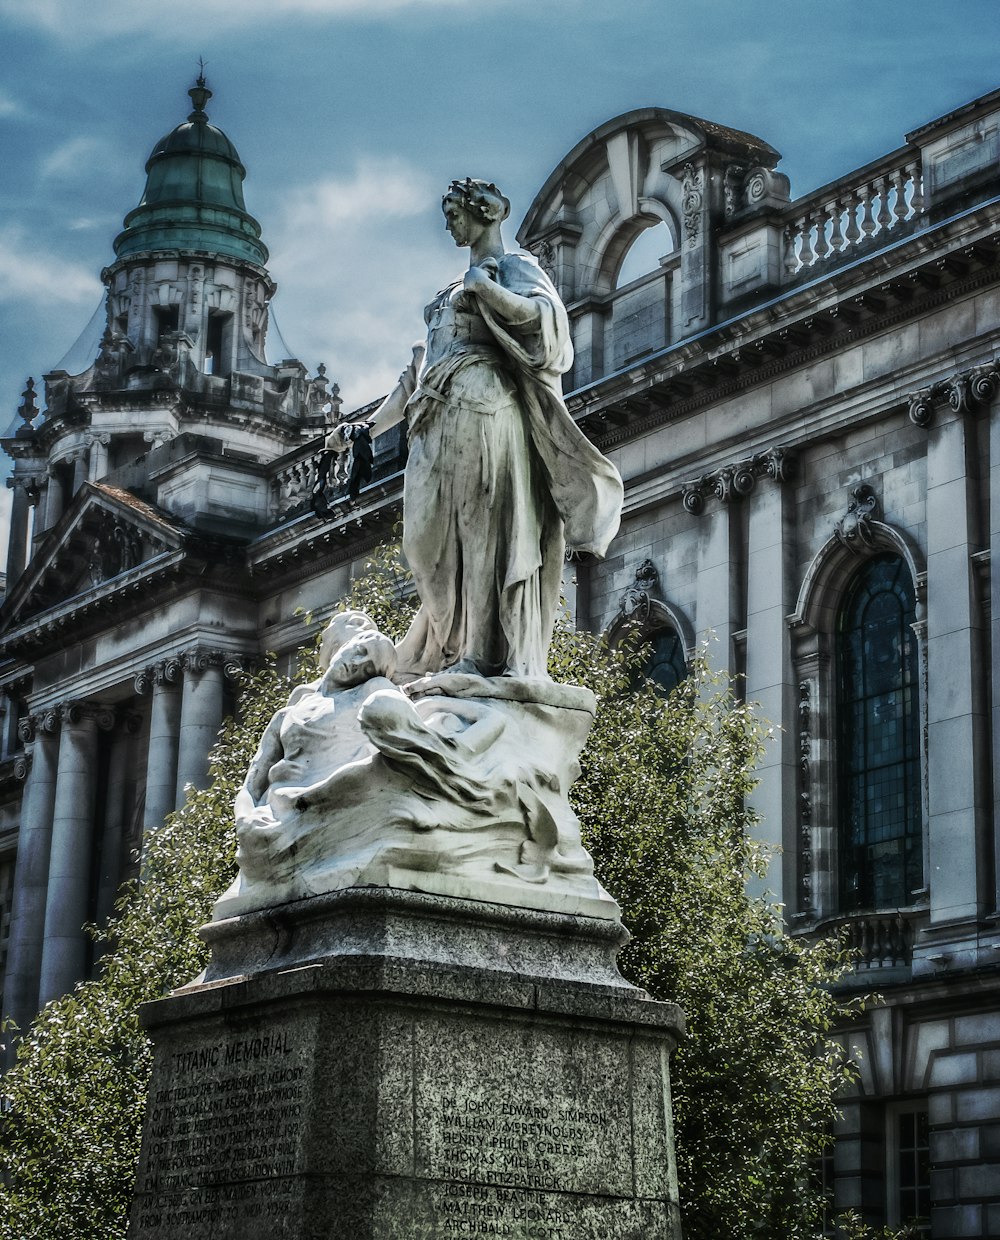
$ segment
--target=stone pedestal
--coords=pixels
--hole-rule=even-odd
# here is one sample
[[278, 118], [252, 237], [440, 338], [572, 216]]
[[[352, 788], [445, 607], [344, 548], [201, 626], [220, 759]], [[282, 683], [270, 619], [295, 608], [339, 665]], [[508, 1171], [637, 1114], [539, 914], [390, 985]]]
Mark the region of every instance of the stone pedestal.
[[668, 1061], [684, 1022], [677, 1006], [653, 1002], [621, 979], [613, 959], [627, 935], [618, 921], [506, 907], [415, 892], [368, 888], [342, 891], [213, 923], [203, 931], [214, 952], [204, 978], [143, 1010], [156, 1049], [129, 1240], [370, 1240], [419, 1240], [496, 1236], [522, 1240], [678, 1240], [680, 1234], [672, 1144]]

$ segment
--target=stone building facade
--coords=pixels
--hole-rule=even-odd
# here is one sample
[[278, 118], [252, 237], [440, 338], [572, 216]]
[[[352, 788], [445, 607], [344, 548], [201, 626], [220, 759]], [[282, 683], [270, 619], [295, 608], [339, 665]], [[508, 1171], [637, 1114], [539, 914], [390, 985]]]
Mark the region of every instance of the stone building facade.
[[[926, 1235], [1000, 1236], [1000, 673], [992, 658], [1000, 617], [990, 570], [1000, 513], [1000, 90], [914, 131], [896, 151], [797, 200], [774, 149], [754, 136], [663, 109], [641, 109], [600, 126], [563, 159], [536, 197], [517, 236], [553, 277], [569, 308], [576, 352], [567, 403], [586, 431], [618, 465], [627, 484], [623, 526], [606, 560], [569, 565], [566, 583], [579, 624], [611, 634], [640, 625], [655, 673], [669, 688], [701, 640], [710, 639], [710, 659], [744, 677], [745, 691], [775, 728], [755, 798], [766, 838], [778, 849], [768, 883], [796, 935], [844, 927], [860, 953], [851, 985], [880, 991], [884, 1001], [842, 1037], [859, 1059], [859, 1087], [843, 1104], [836, 1148], [824, 1170], [837, 1208], [858, 1207], [872, 1223], [924, 1215]], [[107, 272], [108, 327], [94, 366], [82, 375], [48, 374], [42, 414], [29, 383], [20, 430], [4, 443], [15, 463], [9, 590], [1, 617], [7, 709], [0, 779], [0, 932], [7, 955], [3, 1008], [21, 1020], [92, 967], [81, 922], [103, 916], [139, 842], [205, 773], [205, 752], [231, 697], [226, 672], [270, 649], [287, 656], [303, 640], [302, 609], [320, 623], [401, 510], [401, 446], [385, 443], [358, 503], [317, 520], [310, 505], [323, 421], [337, 395], [295, 361], [265, 361], [269, 277], [257, 223], [245, 211], [239, 155], [203, 113], [209, 92], [199, 83], [191, 117], [153, 148], [143, 202], [127, 216]]]

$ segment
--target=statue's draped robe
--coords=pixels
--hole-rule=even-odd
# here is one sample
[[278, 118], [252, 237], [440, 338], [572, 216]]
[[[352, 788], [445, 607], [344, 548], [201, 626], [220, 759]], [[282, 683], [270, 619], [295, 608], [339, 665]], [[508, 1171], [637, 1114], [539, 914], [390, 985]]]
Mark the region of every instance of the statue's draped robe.
[[[557, 606], [565, 548], [603, 555], [619, 524], [623, 484], [613, 465], [587, 440], [565, 409], [559, 378], [573, 362], [568, 319], [555, 288], [531, 256], [513, 252], [500, 259], [497, 278], [502, 287], [536, 302], [540, 318], [529, 328], [508, 323], [454, 283], [427, 306], [428, 350], [418, 350], [393, 399], [405, 400], [410, 442], [404, 493], [404, 552], [412, 568], [421, 606], [398, 649], [400, 671], [417, 674], [436, 671], [462, 660], [472, 660], [485, 675], [543, 676]], [[434, 324], [446, 323], [451, 337], [443, 348]]]

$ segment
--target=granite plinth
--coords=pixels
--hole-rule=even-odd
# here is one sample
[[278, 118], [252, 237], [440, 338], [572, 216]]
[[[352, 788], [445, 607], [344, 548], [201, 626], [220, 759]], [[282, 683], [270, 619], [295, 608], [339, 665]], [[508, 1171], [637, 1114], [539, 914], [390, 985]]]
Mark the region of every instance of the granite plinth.
[[[129, 1240], [401, 1240], [501, 1236], [517, 1240], [678, 1240], [680, 1234], [672, 1147], [668, 1061], [684, 1022], [677, 1006], [653, 1002], [604, 968], [589, 982], [566, 963], [567, 952], [543, 945], [567, 930], [528, 910], [519, 930], [511, 909], [479, 910], [480, 928], [462, 939], [475, 962], [442, 959], [448, 920], [460, 937], [470, 914], [451, 902], [401, 893], [399, 910], [383, 890], [364, 907], [285, 910], [287, 947], [261, 967], [193, 984], [145, 1008], [142, 1016], [154, 1042], [154, 1063]], [[582, 951], [593, 931], [592, 959], [614, 957], [606, 923], [592, 919], [574, 935]], [[323, 932], [313, 924], [304, 955], [295, 949], [298, 925], [331, 920], [326, 955], [310, 955]], [[506, 920], [514, 950], [488, 958], [488, 943]], [[419, 956], [404, 951], [422, 936], [399, 928], [409, 917], [435, 945]], [[230, 947], [255, 940], [228, 927]], [[348, 922], [359, 922], [352, 941]]]

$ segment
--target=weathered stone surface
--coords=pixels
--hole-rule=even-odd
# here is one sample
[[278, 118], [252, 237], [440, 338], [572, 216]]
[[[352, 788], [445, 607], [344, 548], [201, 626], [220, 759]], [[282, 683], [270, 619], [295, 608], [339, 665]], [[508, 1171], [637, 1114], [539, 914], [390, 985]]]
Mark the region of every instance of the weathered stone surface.
[[[544, 960], [571, 974], [558, 948], [526, 947], [531, 939], [558, 941], [562, 918], [524, 913], [519, 928], [511, 910], [482, 911], [482, 936], [509, 924], [513, 961], [498, 953], [491, 963], [473, 941], [474, 966], [444, 961], [438, 944], [421, 960], [385, 952], [385, 942], [403, 940], [384, 907], [395, 893], [373, 892], [368, 915], [353, 892], [327, 906], [334, 933], [356, 917], [362, 924], [353, 948], [302, 964], [294, 949], [254, 975], [198, 982], [144, 1009], [155, 1044], [155, 1061], [129, 1238], [139, 1240], [258, 1240], [284, 1234], [300, 1240], [426, 1240], [454, 1236], [502, 1236], [525, 1240], [674, 1240], [678, 1235], [667, 1063], [684, 1021], [676, 1005], [655, 1003], [605, 969], [596, 982], [542, 974]], [[475, 927], [477, 918], [449, 901], [401, 895], [401, 910], [440, 939], [449, 916]], [[592, 934], [613, 959], [607, 922], [578, 925], [575, 939], [582, 950]], [[380, 917], [385, 936], [381, 953], [374, 940]]]

